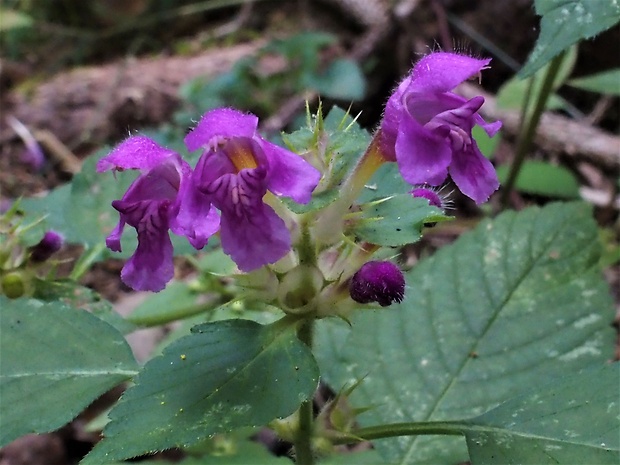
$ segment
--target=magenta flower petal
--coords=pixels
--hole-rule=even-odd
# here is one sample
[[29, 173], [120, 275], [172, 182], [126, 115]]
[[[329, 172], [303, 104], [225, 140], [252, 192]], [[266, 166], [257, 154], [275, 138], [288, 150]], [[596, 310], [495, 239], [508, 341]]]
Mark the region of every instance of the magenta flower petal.
[[131, 169], [148, 170], [153, 168], [160, 164], [167, 158], [176, 153], [161, 146], [152, 140], [144, 136], [134, 136], [127, 139], [116, 147], [111, 153], [98, 161], [97, 166], [97, 171], [102, 172], [114, 169]]
[[500, 130], [502, 126], [502, 121], [496, 121], [491, 123], [487, 123], [479, 114], [475, 114], [474, 119], [476, 124], [482, 127], [489, 137], [493, 137]]
[[474, 140], [466, 150], [455, 153], [451, 164], [449, 170], [451, 176], [461, 192], [469, 197], [479, 204], [487, 201], [491, 194], [499, 188], [499, 182], [494, 168], [490, 161], [485, 158], [477, 147]]
[[321, 177], [321, 173], [315, 168], [298, 155], [280, 147], [267, 141], [262, 141], [261, 145], [267, 158], [269, 167], [267, 188], [276, 195], [281, 195], [289, 197], [295, 201], [304, 204], [310, 201], [312, 193], [317, 186]]
[[173, 254], [173, 247], [168, 233], [167, 204], [160, 204], [149, 202], [142, 202], [142, 205], [128, 204], [117, 202], [115, 207], [123, 214], [133, 215], [137, 209], [141, 210], [140, 215], [140, 221], [137, 225], [138, 239], [138, 245], [134, 254], [125, 264], [121, 272], [121, 278], [125, 284], [136, 290], [161, 291], [174, 275]]
[[170, 229], [176, 234], [186, 236], [191, 245], [198, 250], [202, 249], [207, 243], [209, 238], [219, 230], [220, 224], [220, 219], [219, 215], [207, 196], [200, 192], [192, 179], [190, 179], [183, 183], [175, 205], [176, 212], [171, 220]]
[[121, 215], [121, 219], [117, 225], [106, 238], [106, 247], [115, 252], [122, 252], [121, 241], [121, 237], [126, 223], [125, 223]]
[[221, 242], [224, 252], [231, 256], [241, 271], [249, 272], [267, 264], [274, 263], [285, 255], [291, 248], [291, 238], [285, 223], [275, 212], [272, 208], [262, 203], [252, 210], [250, 215], [237, 215], [232, 212], [222, 210], [221, 235]]
[[441, 93], [448, 92], [464, 81], [474, 76], [490, 63], [491, 59], [477, 59], [466, 55], [444, 52], [438, 52], [429, 54], [418, 61], [411, 72], [412, 79], [407, 91], [411, 93]]
[[381, 151], [385, 159], [389, 161], [396, 162], [395, 146], [398, 133], [399, 124], [404, 112], [403, 99], [405, 92], [411, 81], [410, 75], [402, 81], [394, 92], [389, 98], [385, 108], [383, 120], [381, 124], [381, 135], [380, 142]]
[[449, 129], [439, 127], [433, 132], [425, 128], [411, 118], [405, 116], [399, 125], [400, 129], [395, 148], [399, 170], [404, 179], [411, 184], [424, 184], [437, 185], [442, 183], [448, 175], [448, 169], [452, 156], [450, 146], [445, 137]]
[[246, 169], [237, 174], [229, 174], [222, 176], [212, 183], [203, 186], [202, 191], [207, 195], [211, 196], [213, 203], [221, 210], [221, 241], [223, 250], [234, 260], [242, 271], [250, 271], [266, 264], [273, 263], [283, 257], [291, 248], [290, 234], [284, 222], [271, 207], [265, 204], [262, 199], [266, 191], [266, 171], [263, 166], [252, 170]]
[[246, 137], [250, 138], [254, 136], [258, 125], [258, 117], [229, 108], [220, 108], [208, 112], [203, 116], [198, 124], [185, 138], [185, 143], [189, 151], [193, 151], [202, 148], [214, 148], [220, 142], [226, 139], [237, 137]]

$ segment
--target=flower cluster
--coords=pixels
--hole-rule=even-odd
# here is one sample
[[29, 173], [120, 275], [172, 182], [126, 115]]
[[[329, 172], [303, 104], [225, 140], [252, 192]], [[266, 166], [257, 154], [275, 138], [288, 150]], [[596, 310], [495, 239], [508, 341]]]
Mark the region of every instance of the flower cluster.
[[211, 236], [220, 230], [222, 249], [232, 257], [242, 271], [249, 271], [281, 259], [291, 248], [290, 233], [284, 221], [265, 200], [267, 191], [278, 196], [286, 196], [300, 203], [307, 203], [320, 179], [321, 173], [300, 157], [261, 138], [257, 133], [258, 118], [232, 109], [223, 108], [208, 112], [187, 136], [185, 142], [189, 150], [203, 150], [194, 170], [176, 152], [166, 149], [144, 136], [130, 137], [97, 163], [97, 171], [135, 169], [141, 172], [121, 200], [114, 201], [112, 205], [120, 213], [120, 221], [105, 241], [109, 249], [121, 252], [121, 235], [126, 224], [136, 228], [139, 246], [123, 268], [121, 275], [123, 281], [133, 289], [160, 291], [173, 276], [173, 249], [168, 230], [185, 237], [197, 249], [204, 247]]
[[[232, 258], [241, 272], [249, 272], [276, 262], [289, 253], [298, 240], [290, 233], [303, 223], [304, 264], [300, 258], [296, 273], [279, 277], [284, 305], [295, 306], [310, 302], [330, 282], [337, 291], [343, 288], [320, 272], [314, 273], [316, 253], [335, 246], [342, 238], [344, 219], [366, 182], [383, 162], [396, 162], [404, 179], [414, 186], [411, 195], [427, 199], [434, 206], [444, 210], [446, 203], [432, 187], [442, 184], [449, 175], [463, 193], [478, 203], [486, 201], [499, 185], [493, 166], [480, 152], [472, 135], [473, 126], [478, 124], [491, 136], [501, 128], [501, 122], [488, 123], [477, 113], [485, 100], [480, 96], [467, 100], [452, 91], [459, 83], [478, 74], [491, 60], [439, 52], [422, 58], [389, 98], [383, 120], [368, 149], [345, 181], [330, 179], [330, 168], [322, 173], [302, 157], [262, 138], [257, 132], [258, 120], [256, 116], [228, 108], [209, 111], [184, 139], [189, 151], [202, 151], [194, 169], [178, 154], [143, 136], [131, 136], [98, 162], [97, 171], [138, 169], [141, 173], [122, 198], [111, 203], [120, 215], [120, 222], [107, 238], [107, 246], [114, 251], [121, 251], [121, 237], [125, 224], [135, 228], [138, 238], [138, 248], [122, 269], [122, 280], [136, 290], [160, 291], [173, 276], [173, 246], [168, 231], [185, 237], [195, 249], [202, 249], [212, 235], [219, 233], [222, 250]], [[388, 305], [403, 299], [404, 279], [396, 267], [388, 262], [370, 262], [350, 280], [349, 293], [355, 302]], [[302, 204], [308, 203], [323, 174], [328, 185], [340, 186], [340, 199], [324, 206], [325, 214], [311, 213], [298, 220], [277, 198], [283, 196]], [[305, 288], [302, 293], [287, 288], [296, 283]], [[334, 280], [345, 280], [346, 273], [340, 273]], [[329, 166], [328, 159], [318, 161], [320, 166]], [[311, 237], [317, 244], [308, 245]], [[369, 244], [372, 251], [379, 248]]]

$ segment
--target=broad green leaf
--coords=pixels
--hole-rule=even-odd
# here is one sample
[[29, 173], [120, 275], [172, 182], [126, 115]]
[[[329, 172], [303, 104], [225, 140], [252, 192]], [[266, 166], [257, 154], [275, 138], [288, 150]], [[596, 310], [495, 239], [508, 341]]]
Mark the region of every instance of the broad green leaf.
[[535, 0], [536, 13], [542, 17], [540, 26], [541, 30], [538, 40], [525, 65], [519, 73], [520, 78], [524, 78], [531, 75], [565, 49], [583, 39], [588, 39], [613, 26], [620, 20], [620, 2], [609, 0]]
[[239, 427], [263, 425], [275, 418], [289, 415], [305, 400], [313, 394], [318, 382], [318, 369], [310, 351], [292, 332], [277, 325], [263, 326], [249, 320], [228, 320], [196, 326], [191, 334], [171, 343], [160, 356], [148, 362], [135, 381], [136, 385], [128, 389], [117, 406], [110, 413], [110, 422], [104, 430], [105, 437], [84, 460], [84, 464], [104, 463], [110, 460], [123, 459], [177, 446], [191, 446], [216, 433], [230, 431]]
[[372, 202], [361, 206], [361, 215], [353, 220], [353, 227], [350, 233], [365, 241], [382, 246], [400, 246], [416, 242], [420, 239], [422, 230], [425, 224], [446, 220], [447, 218], [440, 209], [429, 205], [428, 199], [416, 198], [409, 194], [399, 194], [394, 196]]
[[[581, 203], [557, 204], [539, 208], [530, 208], [518, 213], [506, 212], [494, 220], [482, 222], [477, 228], [418, 264], [406, 274], [407, 289], [404, 303], [386, 310], [360, 312], [351, 318], [351, 327], [336, 321], [323, 321], [316, 339], [317, 355], [325, 378], [337, 391], [346, 383], [363, 380], [350, 397], [354, 407], [371, 406], [371, 410], [358, 417], [362, 426], [396, 422], [451, 420], [479, 415], [532, 386], [604, 362], [612, 356], [615, 331], [609, 326], [614, 314], [608, 288], [599, 271], [600, 246], [589, 206]], [[468, 459], [464, 438], [427, 436], [380, 440], [374, 444], [386, 460], [395, 464], [430, 463], [457, 463]]]
[[[530, 194], [540, 195], [552, 198], [574, 199], [579, 197], [579, 182], [573, 173], [569, 170], [561, 166], [557, 166], [543, 161], [525, 161], [522, 166], [517, 177], [516, 186], [517, 190]], [[509, 166], [504, 165], [497, 168], [497, 174], [501, 184], [505, 183], [509, 172]]]
[[[501, 86], [497, 96], [497, 103], [499, 107], [509, 109], [521, 109], [524, 103], [524, 99], [528, 91], [528, 87], [532, 85], [530, 97], [528, 103], [527, 112], [528, 116], [532, 111], [540, 95], [549, 66], [548, 64], [540, 69], [529, 79], [524, 79], [519, 76], [514, 76]], [[571, 73], [577, 60], [577, 46], [573, 46], [568, 51], [562, 62], [553, 82], [552, 89], [554, 91], [561, 87]], [[546, 109], [560, 109], [565, 107], [566, 103], [562, 98], [555, 94], [551, 94], [546, 104]], [[530, 79], [534, 80], [530, 85]]]
[[137, 365], [129, 347], [120, 333], [112, 327], [86, 311], [72, 308], [60, 303], [45, 303], [32, 299], [9, 300], [0, 295], [0, 446], [5, 444], [20, 436], [31, 433], [41, 433], [55, 430], [70, 421], [95, 399], [108, 390], [137, 374]]
[[323, 74], [313, 77], [309, 80], [308, 85], [314, 88], [324, 96], [335, 99], [346, 100], [361, 100], [365, 96], [366, 84], [365, 78], [358, 64], [353, 60], [341, 58], [334, 61]]
[[465, 434], [472, 463], [478, 465], [521, 464], [549, 465], [561, 463], [618, 464], [620, 460], [620, 400], [618, 391], [620, 384], [620, 366], [616, 363], [583, 372], [579, 375], [555, 381], [549, 385], [532, 389], [526, 394], [508, 401], [476, 418], [466, 421]]
[[620, 68], [616, 68], [611, 70], [579, 78], [573, 79], [567, 82], [568, 85], [576, 88], [604, 94], [620, 96]]
[[136, 326], [132, 323], [126, 320], [115, 311], [111, 303], [103, 298], [96, 292], [71, 280], [66, 279], [51, 281], [36, 279], [34, 298], [46, 301], [54, 301], [65, 304], [77, 309], [83, 309], [88, 311], [113, 327], [123, 334], [127, 334], [136, 330]]
[[397, 194], [402, 194], [412, 191], [412, 186], [405, 181], [400, 173], [396, 163], [385, 163], [375, 173], [368, 183], [358, 199], [359, 202], [368, 202], [380, 198], [388, 197]]

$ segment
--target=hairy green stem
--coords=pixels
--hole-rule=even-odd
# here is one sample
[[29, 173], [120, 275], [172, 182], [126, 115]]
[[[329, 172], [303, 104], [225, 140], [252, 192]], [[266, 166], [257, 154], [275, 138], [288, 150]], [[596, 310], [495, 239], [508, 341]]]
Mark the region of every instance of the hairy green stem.
[[309, 218], [306, 214], [302, 219], [300, 223], [301, 235], [297, 249], [300, 263], [305, 264], [315, 264], [317, 259], [316, 248], [315, 244], [312, 238], [309, 224], [314, 220], [313, 216]]
[[[296, 433], [294, 442], [296, 461], [297, 465], [314, 465], [314, 457], [312, 451], [312, 442], [314, 425], [313, 424], [314, 417], [313, 408], [313, 400], [310, 398], [302, 403], [299, 409], [299, 425]], [[309, 347], [312, 348], [313, 334], [313, 327], [314, 323], [313, 319], [309, 319], [302, 322], [297, 331], [298, 338]]]
[[437, 422], [426, 422], [404, 423], [387, 424], [363, 428], [353, 431], [350, 438], [345, 437], [337, 439], [332, 443], [336, 444], [344, 444], [356, 442], [360, 440], [371, 440], [402, 436], [429, 435], [463, 435], [463, 424], [458, 422], [439, 421]]
[[[563, 52], [553, 59], [548, 69], [534, 108], [528, 119], [519, 139], [515, 157], [511, 166], [508, 178], [502, 189], [500, 203], [503, 209], [508, 205], [509, 196], [513, 188], [526, 155], [529, 150], [535, 135], [537, 127], [545, 107], [547, 101], [552, 91], [554, 81], [566, 53]], [[527, 112], [522, 113], [527, 114]]]

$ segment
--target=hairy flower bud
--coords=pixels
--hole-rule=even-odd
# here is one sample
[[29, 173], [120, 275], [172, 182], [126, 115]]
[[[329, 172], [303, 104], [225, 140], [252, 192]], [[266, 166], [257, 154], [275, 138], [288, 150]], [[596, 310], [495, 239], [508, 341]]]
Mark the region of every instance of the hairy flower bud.
[[360, 303], [367, 303], [376, 302], [383, 306], [388, 306], [395, 302], [401, 302], [404, 296], [405, 282], [403, 274], [396, 265], [388, 261], [371, 261], [364, 264], [353, 276], [350, 281], [349, 288], [350, 295], [353, 300]]
[[51, 230], [46, 232], [40, 242], [30, 249], [30, 258], [32, 262], [43, 262], [47, 260], [56, 252], [61, 248], [64, 242], [63, 235]]

